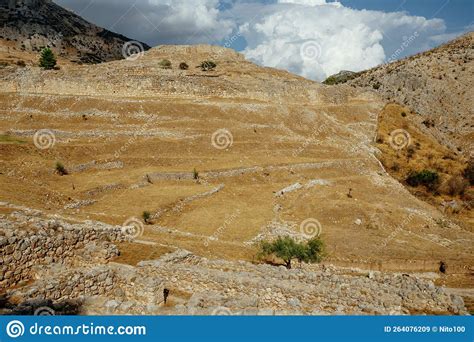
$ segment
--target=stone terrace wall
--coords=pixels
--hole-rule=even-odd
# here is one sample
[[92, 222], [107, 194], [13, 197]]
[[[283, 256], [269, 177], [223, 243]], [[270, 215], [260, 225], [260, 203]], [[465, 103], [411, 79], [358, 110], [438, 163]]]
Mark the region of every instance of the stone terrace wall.
[[36, 298], [58, 300], [110, 294], [114, 290], [117, 283], [117, 277], [116, 273], [113, 269], [104, 265], [90, 268], [75, 269], [61, 273], [54, 278], [50, 278], [39, 281], [27, 291], [30, 298]]
[[53, 263], [68, 264], [78, 263], [86, 258], [105, 261], [118, 254], [118, 248], [110, 242], [119, 242], [127, 240], [127, 237], [120, 227], [107, 226], [93, 223], [87, 224], [70, 224], [55, 220], [49, 221], [42, 227], [36, 226], [18, 229], [15, 222], [0, 218], [0, 290], [13, 286], [31, 279], [34, 273], [34, 266], [41, 265], [48, 265]]

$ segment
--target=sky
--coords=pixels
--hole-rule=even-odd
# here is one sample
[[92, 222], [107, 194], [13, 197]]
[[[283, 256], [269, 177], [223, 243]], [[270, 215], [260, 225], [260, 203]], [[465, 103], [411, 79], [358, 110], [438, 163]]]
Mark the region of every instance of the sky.
[[97, 25], [153, 46], [164, 44], [213, 44], [232, 48], [243, 53], [247, 59], [261, 65], [283, 69], [311, 79], [320, 81], [342, 70], [360, 71], [430, 49], [474, 29], [474, 0], [250, 0], [70, 0], [54, 0], [58, 4], [71, 10]]

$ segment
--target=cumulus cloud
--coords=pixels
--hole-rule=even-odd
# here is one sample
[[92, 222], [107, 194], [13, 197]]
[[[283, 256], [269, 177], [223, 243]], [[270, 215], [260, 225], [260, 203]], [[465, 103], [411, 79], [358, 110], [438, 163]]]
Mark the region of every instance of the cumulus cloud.
[[[55, 0], [61, 5], [74, 9], [76, 13], [101, 26], [153, 45], [164, 44], [187, 44], [206, 43], [227, 45], [227, 40], [238, 32], [245, 40], [242, 49], [247, 58], [259, 64], [282, 69], [316, 80], [321, 80], [342, 70], [358, 71], [373, 67], [386, 61], [396, 59], [428, 49], [448, 38], [443, 20], [412, 16], [405, 12], [390, 12], [357, 10], [343, 6], [340, 2], [330, 2], [323, 0], [138, 0], [134, 2], [110, 0], [100, 0], [79, 2], [75, 0]], [[240, 48], [233, 40], [233, 48]]]
[[[388, 13], [377, 11], [356, 10], [345, 7], [338, 2], [328, 3], [324, 0], [280, 0], [256, 21], [244, 23], [240, 26], [240, 31], [248, 43], [244, 53], [250, 59], [260, 64], [287, 70], [312, 79], [321, 80], [342, 70], [358, 71], [373, 67], [389, 59], [396, 59], [429, 47], [432, 42], [429, 37], [445, 32], [444, 21], [437, 19], [428, 20], [422, 17], [411, 16], [403, 12]], [[242, 10], [247, 5], [241, 3]]]

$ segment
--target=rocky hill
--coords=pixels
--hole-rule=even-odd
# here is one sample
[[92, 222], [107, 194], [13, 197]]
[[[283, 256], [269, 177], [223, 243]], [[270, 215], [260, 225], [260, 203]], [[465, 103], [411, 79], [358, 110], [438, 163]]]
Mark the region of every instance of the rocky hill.
[[[46, 47], [50, 47], [59, 57], [76, 62], [95, 63], [120, 59], [126, 57], [128, 46], [123, 47], [131, 39], [99, 27], [88, 22], [79, 16], [57, 5], [50, 0], [0, 0], [0, 27], [1, 53], [12, 54], [24, 52], [37, 52]], [[145, 43], [134, 42], [136, 48], [143, 51], [150, 48]]]
[[456, 152], [468, 157], [473, 155], [474, 147], [474, 125], [473, 121], [474, 111], [474, 94], [472, 90], [474, 86], [474, 31], [437, 48], [411, 57], [356, 74], [356, 78], [347, 83], [353, 86], [375, 90], [386, 99], [408, 107], [417, 113], [415, 117], [416, 122], [424, 131], [433, 136], [441, 143]]
[[[8, 310], [23, 310], [21, 304], [43, 298], [58, 301], [80, 299], [86, 313], [209, 313], [223, 306], [232, 312], [261, 313], [418, 313], [466, 313], [465, 304], [451, 292], [454, 286], [469, 292], [472, 285], [473, 228], [416, 197], [388, 173], [380, 161], [381, 152], [377, 145], [380, 120], [388, 101], [370, 89], [347, 86], [329, 87], [282, 71], [256, 66], [231, 49], [207, 46], [168, 46], [154, 48], [135, 58], [94, 65], [61, 65], [61, 70], [43, 70], [35, 66], [8, 65], [0, 69], [0, 210], [2, 258], [12, 263], [3, 265], [0, 284], [9, 302]], [[324, 265], [289, 269], [260, 264], [255, 257], [259, 242], [280, 236], [292, 236], [299, 239], [321, 236], [328, 250]], [[171, 289], [172, 300], [165, 306], [161, 304], [163, 288]], [[449, 266], [446, 273], [440, 272], [440, 261]], [[145, 223], [142, 218], [145, 210], [151, 215]]]

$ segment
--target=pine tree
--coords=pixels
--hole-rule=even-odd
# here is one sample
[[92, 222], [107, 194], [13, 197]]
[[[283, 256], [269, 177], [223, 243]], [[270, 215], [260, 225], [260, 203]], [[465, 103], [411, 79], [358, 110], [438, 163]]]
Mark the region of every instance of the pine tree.
[[57, 62], [56, 58], [54, 54], [50, 48], [46, 48], [42, 50], [40, 59], [39, 63], [41, 67], [47, 70], [50, 70], [55, 68]]

